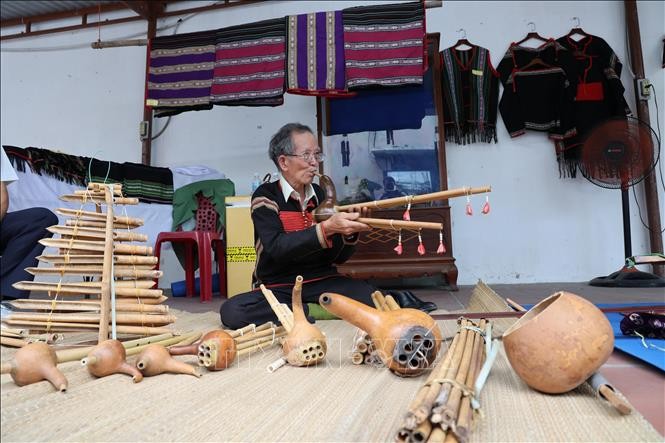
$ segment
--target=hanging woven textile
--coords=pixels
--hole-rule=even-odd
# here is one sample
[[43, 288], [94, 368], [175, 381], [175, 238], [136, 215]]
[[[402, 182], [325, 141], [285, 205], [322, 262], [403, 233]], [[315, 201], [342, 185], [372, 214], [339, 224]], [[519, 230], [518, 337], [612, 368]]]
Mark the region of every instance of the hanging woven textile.
[[496, 126], [498, 99], [499, 74], [494, 69], [491, 63], [489, 50], [472, 44], [470, 50], [459, 50], [454, 47], [448, 48], [441, 52], [442, 64], [442, 88], [444, 100], [444, 132], [446, 141], [464, 144], [479, 142], [491, 143], [497, 141], [496, 132]]
[[284, 83], [285, 44], [286, 30], [284, 18], [279, 18], [224, 28], [216, 31], [215, 40], [215, 60], [214, 73], [211, 91], [211, 102], [216, 105], [275, 106], [283, 103]]
[[346, 62], [346, 87], [350, 89], [373, 86], [397, 86], [422, 84], [425, 67], [425, 14], [423, 1], [397, 4], [363, 6], [344, 9], [342, 13], [344, 22], [344, 55]]
[[214, 39], [215, 31], [203, 31], [155, 38], [151, 40], [149, 72], [148, 77], [148, 90], [147, 105], [159, 108], [178, 108], [176, 112], [210, 106], [210, 89], [212, 82], [215, 53]]
[[288, 36], [287, 59], [288, 66], [287, 75], [288, 92], [298, 94], [324, 96], [348, 95], [345, 86], [344, 65], [345, 67], [342, 16], [341, 11], [334, 12], [322, 12], [287, 16]]

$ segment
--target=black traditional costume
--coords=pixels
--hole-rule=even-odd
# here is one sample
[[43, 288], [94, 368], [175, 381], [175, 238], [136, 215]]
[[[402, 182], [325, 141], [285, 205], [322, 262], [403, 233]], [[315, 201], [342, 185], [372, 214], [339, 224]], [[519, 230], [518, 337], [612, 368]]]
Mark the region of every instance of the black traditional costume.
[[492, 67], [489, 50], [472, 44], [470, 50], [460, 50], [450, 47], [441, 52], [442, 66], [442, 86], [444, 101], [444, 117], [445, 139], [460, 144], [474, 143], [478, 141], [490, 143], [497, 141], [496, 132], [496, 126], [498, 95], [498, 83], [499, 73]]

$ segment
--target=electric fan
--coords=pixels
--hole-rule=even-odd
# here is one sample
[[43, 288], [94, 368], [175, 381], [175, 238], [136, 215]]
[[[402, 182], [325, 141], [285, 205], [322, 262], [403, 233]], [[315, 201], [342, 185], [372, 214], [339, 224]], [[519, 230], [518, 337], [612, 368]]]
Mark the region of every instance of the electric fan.
[[[653, 171], [659, 159], [660, 149], [660, 141], [651, 127], [639, 119], [628, 117], [607, 119], [591, 131], [583, 145], [580, 164], [580, 170], [587, 179], [598, 186], [611, 189], [621, 189], [625, 257], [629, 258], [632, 254], [631, 247], [629, 203], [628, 188], [640, 182]], [[595, 278], [588, 283], [593, 286], [618, 287], [665, 287], [665, 279], [651, 273], [639, 271], [633, 266], [626, 265], [621, 270], [604, 277]]]

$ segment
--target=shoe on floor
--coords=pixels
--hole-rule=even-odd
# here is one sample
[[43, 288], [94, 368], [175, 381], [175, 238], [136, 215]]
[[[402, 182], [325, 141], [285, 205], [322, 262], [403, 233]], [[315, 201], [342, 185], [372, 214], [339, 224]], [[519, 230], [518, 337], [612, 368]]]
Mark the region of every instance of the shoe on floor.
[[388, 293], [392, 295], [401, 308], [407, 308], [418, 309], [428, 313], [438, 309], [437, 305], [432, 302], [426, 302], [418, 298], [410, 291], [406, 290], [402, 291], [388, 291]]

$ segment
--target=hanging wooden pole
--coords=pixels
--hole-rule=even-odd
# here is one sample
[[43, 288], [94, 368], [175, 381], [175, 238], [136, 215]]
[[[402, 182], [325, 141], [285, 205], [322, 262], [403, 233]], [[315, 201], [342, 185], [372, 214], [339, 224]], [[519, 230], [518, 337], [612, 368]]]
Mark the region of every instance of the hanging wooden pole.
[[[655, 167], [644, 180], [644, 188], [648, 220], [650, 247], [650, 253], [663, 253], [663, 247], [657, 183], [656, 175], [657, 171]], [[628, 41], [631, 66], [635, 76], [634, 82], [645, 77], [637, 4], [635, 0], [624, 0], [626, 26], [628, 33]], [[640, 99], [638, 88], [635, 87], [637, 118], [650, 125], [648, 102]], [[653, 263], [653, 274], [665, 277], [665, 265]]]
[[[145, 86], [144, 86], [145, 90], [143, 104], [144, 109], [142, 127], [145, 132], [141, 135], [142, 139], [142, 163], [149, 166], [151, 162], [152, 122], [153, 118], [153, 114], [152, 107], [147, 106], [146, 102], [148, 95], [148, 86], [150, 62], [150, 44], [148, 44], [146, 50]], [[148, 21], [147, 39], [149, 43], [156, 35], [156, 30], [157, 26], [155, 17], [151, 17]]]

